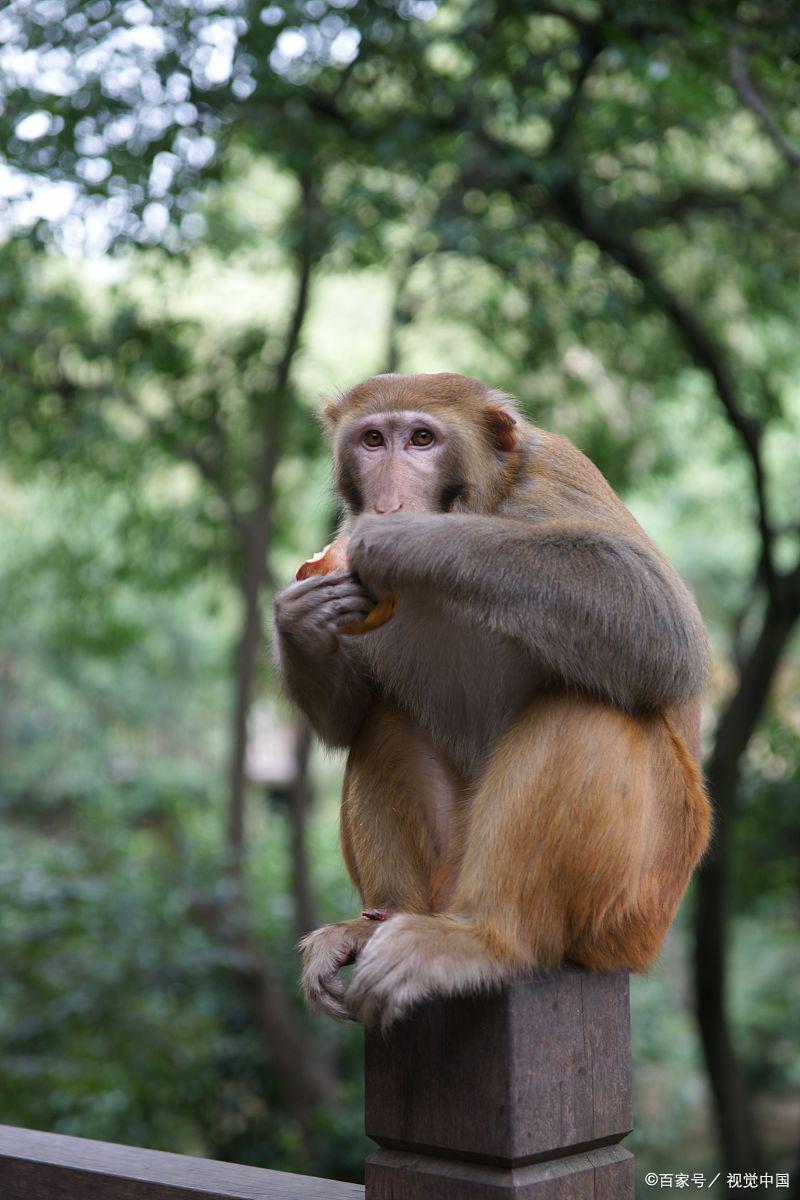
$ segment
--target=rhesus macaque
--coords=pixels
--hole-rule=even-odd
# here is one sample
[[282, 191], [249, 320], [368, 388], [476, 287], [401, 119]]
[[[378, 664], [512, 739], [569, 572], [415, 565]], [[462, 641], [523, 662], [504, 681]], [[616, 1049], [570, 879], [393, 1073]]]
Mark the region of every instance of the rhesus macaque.
[[[521, 420], [510, 398], [462, 375], [379, 375], [326, 404], [322, 417], [332, 440], [336, 486], [347, 508], [343, 568], [292, 583], [276, 599], [277, 655], [285, 686], [326, 744], [349, 750], [340, 813], [345, 863], [369, 913], [316, 931], [304, 939], [304, 985], [308, 999], [334, 1017], [389, 1024], [423, 998], [494, 987], [515, 976], [572, 962], [594, 969], [645, 969], [657, 953], [709, 835], [710, 814], [699, 767], [699, 701], [706, 673], [706, 638], [700, 616], [685, 586], [592, 464], [570, 442]], [[396, 597], [397, 610], [381, 627], [346, 637], [386, 597]], [[338, 971], [353, 961], [355, 970], [347, 988]]]

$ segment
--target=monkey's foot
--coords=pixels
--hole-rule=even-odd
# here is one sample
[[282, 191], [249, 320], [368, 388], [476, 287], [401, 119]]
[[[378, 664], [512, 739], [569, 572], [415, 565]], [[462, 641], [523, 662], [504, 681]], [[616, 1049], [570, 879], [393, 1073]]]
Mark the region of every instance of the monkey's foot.
[[513, 974], [513, 969], [489, 956], [485, 942], [476, 928], [456, 917], [398, 914], [385, 924], [376, 926], [374, 935], [361, 953], [344, 1001], [351, 1014], [366, 1025], [379, 1024], [384, 1031], [413, 1007], [431, 997], [477, 992], [499, 986]]
[[[343, 1001], [347, 987], [338, 975], [341, 968], [353, 962], [379, 926], [377, 917], [365, 914], [358, 918], [322, 927], [303, 937], [298, 946], [303, 956], [302, 985], [307, 1002], [337, 1020], [345, 1021], [354, 1019]], [[384, 913], [379, 920], [385, 919]]]

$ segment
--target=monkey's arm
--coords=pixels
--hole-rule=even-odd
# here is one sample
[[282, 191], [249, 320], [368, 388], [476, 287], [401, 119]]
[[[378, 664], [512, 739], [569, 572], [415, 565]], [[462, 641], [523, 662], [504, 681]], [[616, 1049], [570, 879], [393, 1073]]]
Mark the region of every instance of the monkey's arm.
[[349, 573], [340, 572], [291, 584], [276, 597], [274, 614], [276, 627], [275, 654], [277, 666], [288, 694], [307, 716], [319, 737], [331, 747], [349, 747], [364, 720], [372, 698], [371, 687], [353, 657], [354, 648], [338, 635], [341, 627], [363, 619], [375, 602]]
[[413, 589], [473, 621], [523, 643], [540, 671], [631, 710], [649, 710], [682, 703], [702, 689], [706, 674], [707, 652], [705, 630], [693, 600], [679, 576], [646, 540], [608, 525], [570, 522], [541, 524], [499, 516], [395, 514], [389, 517], [363, 517], [356, 524], [348, 547], [352, 568], [372, 593], [398, 591]]

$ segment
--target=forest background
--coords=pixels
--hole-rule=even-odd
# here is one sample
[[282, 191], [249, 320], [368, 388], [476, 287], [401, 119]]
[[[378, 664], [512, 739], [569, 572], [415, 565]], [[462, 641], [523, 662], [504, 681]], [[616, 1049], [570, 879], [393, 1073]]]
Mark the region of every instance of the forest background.
[[0, 605], [0, 1121], [355, 1180], [363, 1157], [360, 1032], [304, 1014], [297, 993], [296, 936], [313, 925], [354, 911], [335, 835], [340, 759], [325, 758], [279, 696], [269, 654], [271, 596], [328, 537], [336, 519], [325, 447], [314, 417], [321, 396], [380, 370], [465, 372], [513, 392], [530, 418], [573, 439], [599, 466], [694, 589], [711, 634], [713, 661], [705, 734], [706, 769], [717, 816], [715, 841], [656, 969], [632, 984], [637, 1129], [630, 1140], [642, 1172], [790, 1171], [800, 1196], [797, 936], [800, 762], [798, 623], [800, 616], [800, 10], [792, 3], [518, 3], [501, 0], [150, 0], [12, 0], [0, 9]]

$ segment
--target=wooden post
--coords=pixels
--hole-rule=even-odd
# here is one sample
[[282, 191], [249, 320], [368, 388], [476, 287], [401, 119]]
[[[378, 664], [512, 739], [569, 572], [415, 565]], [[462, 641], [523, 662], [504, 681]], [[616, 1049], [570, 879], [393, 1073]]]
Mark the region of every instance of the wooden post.
[[368, 1033], [366, 1044], [366, 1133], [381, 1146], [366, 1162], [366, 1200], [578, 1200], [634, 1200], [633, 1156], [618, 1144], [632, 1128], [628, 973], [601, 974], [568, 968], [547, 978], [515, 984], [498, 994], [433, 1002], [421, 1008], [385, 1035]]

